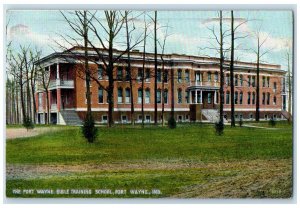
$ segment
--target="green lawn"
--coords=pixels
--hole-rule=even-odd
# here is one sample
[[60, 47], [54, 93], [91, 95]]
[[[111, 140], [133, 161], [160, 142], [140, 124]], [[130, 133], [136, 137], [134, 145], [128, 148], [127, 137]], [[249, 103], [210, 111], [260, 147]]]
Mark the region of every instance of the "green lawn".
[[[292, 193], [292, 126], [283, 124], [277, 126], [272, 130], [241, 127], [232, 128], [226, 126], [224, 135], [216, 136], [213, 125], [205, 124], [195, 124], [191, 125], [180, 125], [174, 130], [166, 128], [149, 126], [145, 128], [127, 126], [110, 128], [100, 127], [98, 137], [95, 143], [89, 144], [81, 137], [80, 127], [73, 127], [63, 128], [59, 131], [30, 138], [15, 139], [7, 141], [6, 150], [7, 168], [14, 168], [7, 178], [7, 196], [12, 197], [117, 197], [176, 197], [183, 198], [198, 197], [202, 198], [224, 197], [285, 198], [290, 197]], [[127, 190], [126, 195], [94, 195], [60, 195], [12, 194], [12, 189], [30, 189], [36, 189], [123, 189]], [[162, 194], [140, 194], [134, 195], [129, 193], [129, 189], [159, 189]], [[40, 167], [41, 171], [33, 171], [36, 167]]]

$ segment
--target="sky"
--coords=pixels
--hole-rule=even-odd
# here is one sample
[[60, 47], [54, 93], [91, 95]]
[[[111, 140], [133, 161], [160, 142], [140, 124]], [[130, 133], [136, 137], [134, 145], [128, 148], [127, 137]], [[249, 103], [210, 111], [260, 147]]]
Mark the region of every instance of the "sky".
[[[285, 57], [286, 51], [292, 49], [293, 27], [293, 19], [292, 12], [287, 10], [283, 11], [261, 11], [248, 11], [244, 10], [242, 11], [234, 11], [235, 23], [235, 27], [240, 25], [236, 30], [236, 37], [240, 37], [235, 42], [236, 47], [235, 58], [238, 60], [250, 62], [256, 62], [256, 57], [254, 51], [256, 50], [257, 32], [258, 30], [261, 41], [266, 39], [261, 52], [268, 51], [262, 58], [262, 62], [276, 64], [280, 64], [285, 71], [287, 63]], [[158, 19], [158, 39], [161, 44], [167, 31], [167, 35], [165, 49], [165, 53], [172, 53], [203, 56], [220, 57], [217, 50], [218, 44], [215, 39], [212, 31], [214, 30], [217, 37], [219, 37], [219, 15], [218, 11], [158, 11], [157, 15]], [[12, 41], [12, 51], [18, 51], [20, 45], [25, 45], [42, 50], [44, 56], [48, 55], [56, 51], [61, 51], [57, 43], [69, 47], [61, 36], [66, 37], [66, 35], [77, 37], [58, 10], [9, 10], [6, 15], [7, 25], [7, 43]], [[149, 52], [154, 52], [153, 27], [153, 21], [150, 20], [154, 15], [154, 11], [147, 11], [145, 14], [141, 11], [134, 11], [130, 14], [135, 17], [134, 22], [129, 25], [132, 29], [134, 23], [135, 30], [132, 33], [132, 42], [139, 40], [139, 38], [144, 31], [144, 16], [148, 25], [147, 28], [148, 33], [146, 50]], [[225, 48], [229, 48], [230, 40], [230, 11], [223, 11], [223, 17], [225, 36]], [[118, 35], [114, 44], [114, 48], [124, 49], [125, 39], [125, 31], [123, 28]], [[103, 12], [100, 10], [95, 14], [102, 24], [106, 24]], [[97, 46], [102, 47], [94, 34], [90, 31], [90, 37]], [[105, 32], [97, 22], [93, 22], [101, 34], [105, 37]], [[137, 45], [136, 49], [142, 50], [142, 43]], [[161, 52], [161, 47], [158, 45], [158, 52]], [[66, 11], [61, 11], [71, 18]], [[225, 53], [228, 58], [230, 53]], [[78, 42], [82, 41], [78, 38]]]

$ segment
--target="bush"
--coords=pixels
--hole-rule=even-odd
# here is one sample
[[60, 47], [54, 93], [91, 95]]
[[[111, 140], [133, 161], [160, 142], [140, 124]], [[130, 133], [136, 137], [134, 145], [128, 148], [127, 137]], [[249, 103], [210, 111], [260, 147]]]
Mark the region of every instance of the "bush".
[[215, 125], [216, 134], [218, 135], [222, 135], [223, 133], [224, 127], [224, 123], [220, 121], [218, 122], [216, 122]]
[[168, 121], [168, 127], [171, 129], [175, 129], [176, 127], [176, 121], [174, 117], [170, 117]]
[[276, 125], [276, 122], [274, 118], [272, 116], [271, 119], [269, 121], [269, 125], [273, 127]]
[[241, 117], [239, 121], [239, 126], [242, 127], [243, 123], [243, 119]]
[[95, 122], [92, 116], [93, 115], [87, 115], [84, 121], [84, 123], [82, 127], [82, 132], [84, 136], [87, 140], [89, 143], [93, 143], [95, 141], [97, 134], [97, 128], [95, 126]]
[[25, 116], [23, 120], [23, 125], [27, 130], [28, 132], [29, 129], [33, 129], [34, 127], [34, 125], [30, 117], [29, 116]]

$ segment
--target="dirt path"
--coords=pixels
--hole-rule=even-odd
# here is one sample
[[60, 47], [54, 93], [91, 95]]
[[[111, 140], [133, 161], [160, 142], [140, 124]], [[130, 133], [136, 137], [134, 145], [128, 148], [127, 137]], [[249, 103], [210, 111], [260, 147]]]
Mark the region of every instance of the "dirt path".
[[31, 130], [28, 130], [28, 131], [24, 128], [12, 128], [6, 129], [6, 137], [7, 139], [11, 139], [27, 137], [32, 137], [43, 133], [56, 131], [59, 128], [55, 127], [42, 127], [40, 128], [35, 128]]

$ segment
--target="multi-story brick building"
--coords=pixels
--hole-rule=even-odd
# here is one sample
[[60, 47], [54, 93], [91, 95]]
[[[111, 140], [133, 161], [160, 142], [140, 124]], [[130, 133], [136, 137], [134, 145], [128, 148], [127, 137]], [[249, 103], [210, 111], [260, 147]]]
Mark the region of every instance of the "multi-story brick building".
[[[201, 121], [209, 121], [213, 122], [217, 120], [220, 98], [220, 89], [219, 58], [213, 58], [173, 54], [164, 54], [164, 65], [159, 57], [158, 62], [158, 89], [157, 93], [158, 113], [158, 120], [161, 121], [161, 112], [164, 107], [164, 117], [167, 121], [172, 109], [172, 101], [175, 114], [175, 119], [180, 122]], [[50, 73], [49, 93], [50, 117], [52, 123], [63, 124], [77, 124], [84, 118], [87, 106], [85, 93], [86, 89], [85, 80], [81, 70], [83, 53], [82, 48], [74, 47], [68, 52], [54, 53], [43, 58], [37, 64]], [[113, 117], [115, 123], [128, 122], [132, 119], [136, 122], [141, 122], [142, 118], [142, 90], [144, 91], [144, 100], [145, 122], [154, 122], [154, 54], [147, 53], [146, 58], [144, 76], [144, 88], [142, 89], [142, 77], [143, 55], [140, 51], [131, 51], [131, 77], [133, 89], [134, 117], [131, 119], [131, 97], [129, 79], [126, 68], [126, 56], [119, 59], [114, 68], [114, 104]], [[283, 118], [286, 103], [285, 84], [285, 71], [281, 70], [280, 65], [266, 64], [260, 64], [260, 119], [268, 119], [272, 117], [279, 119]], [[235, 62], [234, 97], [236, 118], [255, 119], [256, 97], [256, 63]], [[98, 123], [107, 123], [108, 118], [107, 114], [108, 110], [107, 93], [105, 89], [108, 85], [108, 81], [103, 64], [91, 48], [89, 54], [90, 59], [89, 66], [101, 85], [93, 79], [90, 85], [93, 115]], [[39, 85], [36, 92], [37, 118], [38, 123], [44, 123], [47, 116], [46, 94], [44, 89]], [[225, 60], [224, 85], [224, 114], [225, 120], [230, 120], [230, 109], [229, 62]], [[118, 55], [121, 51], [115, 50], [113, 54]], [[103, 51], [104, 57], [107, 52]]]

